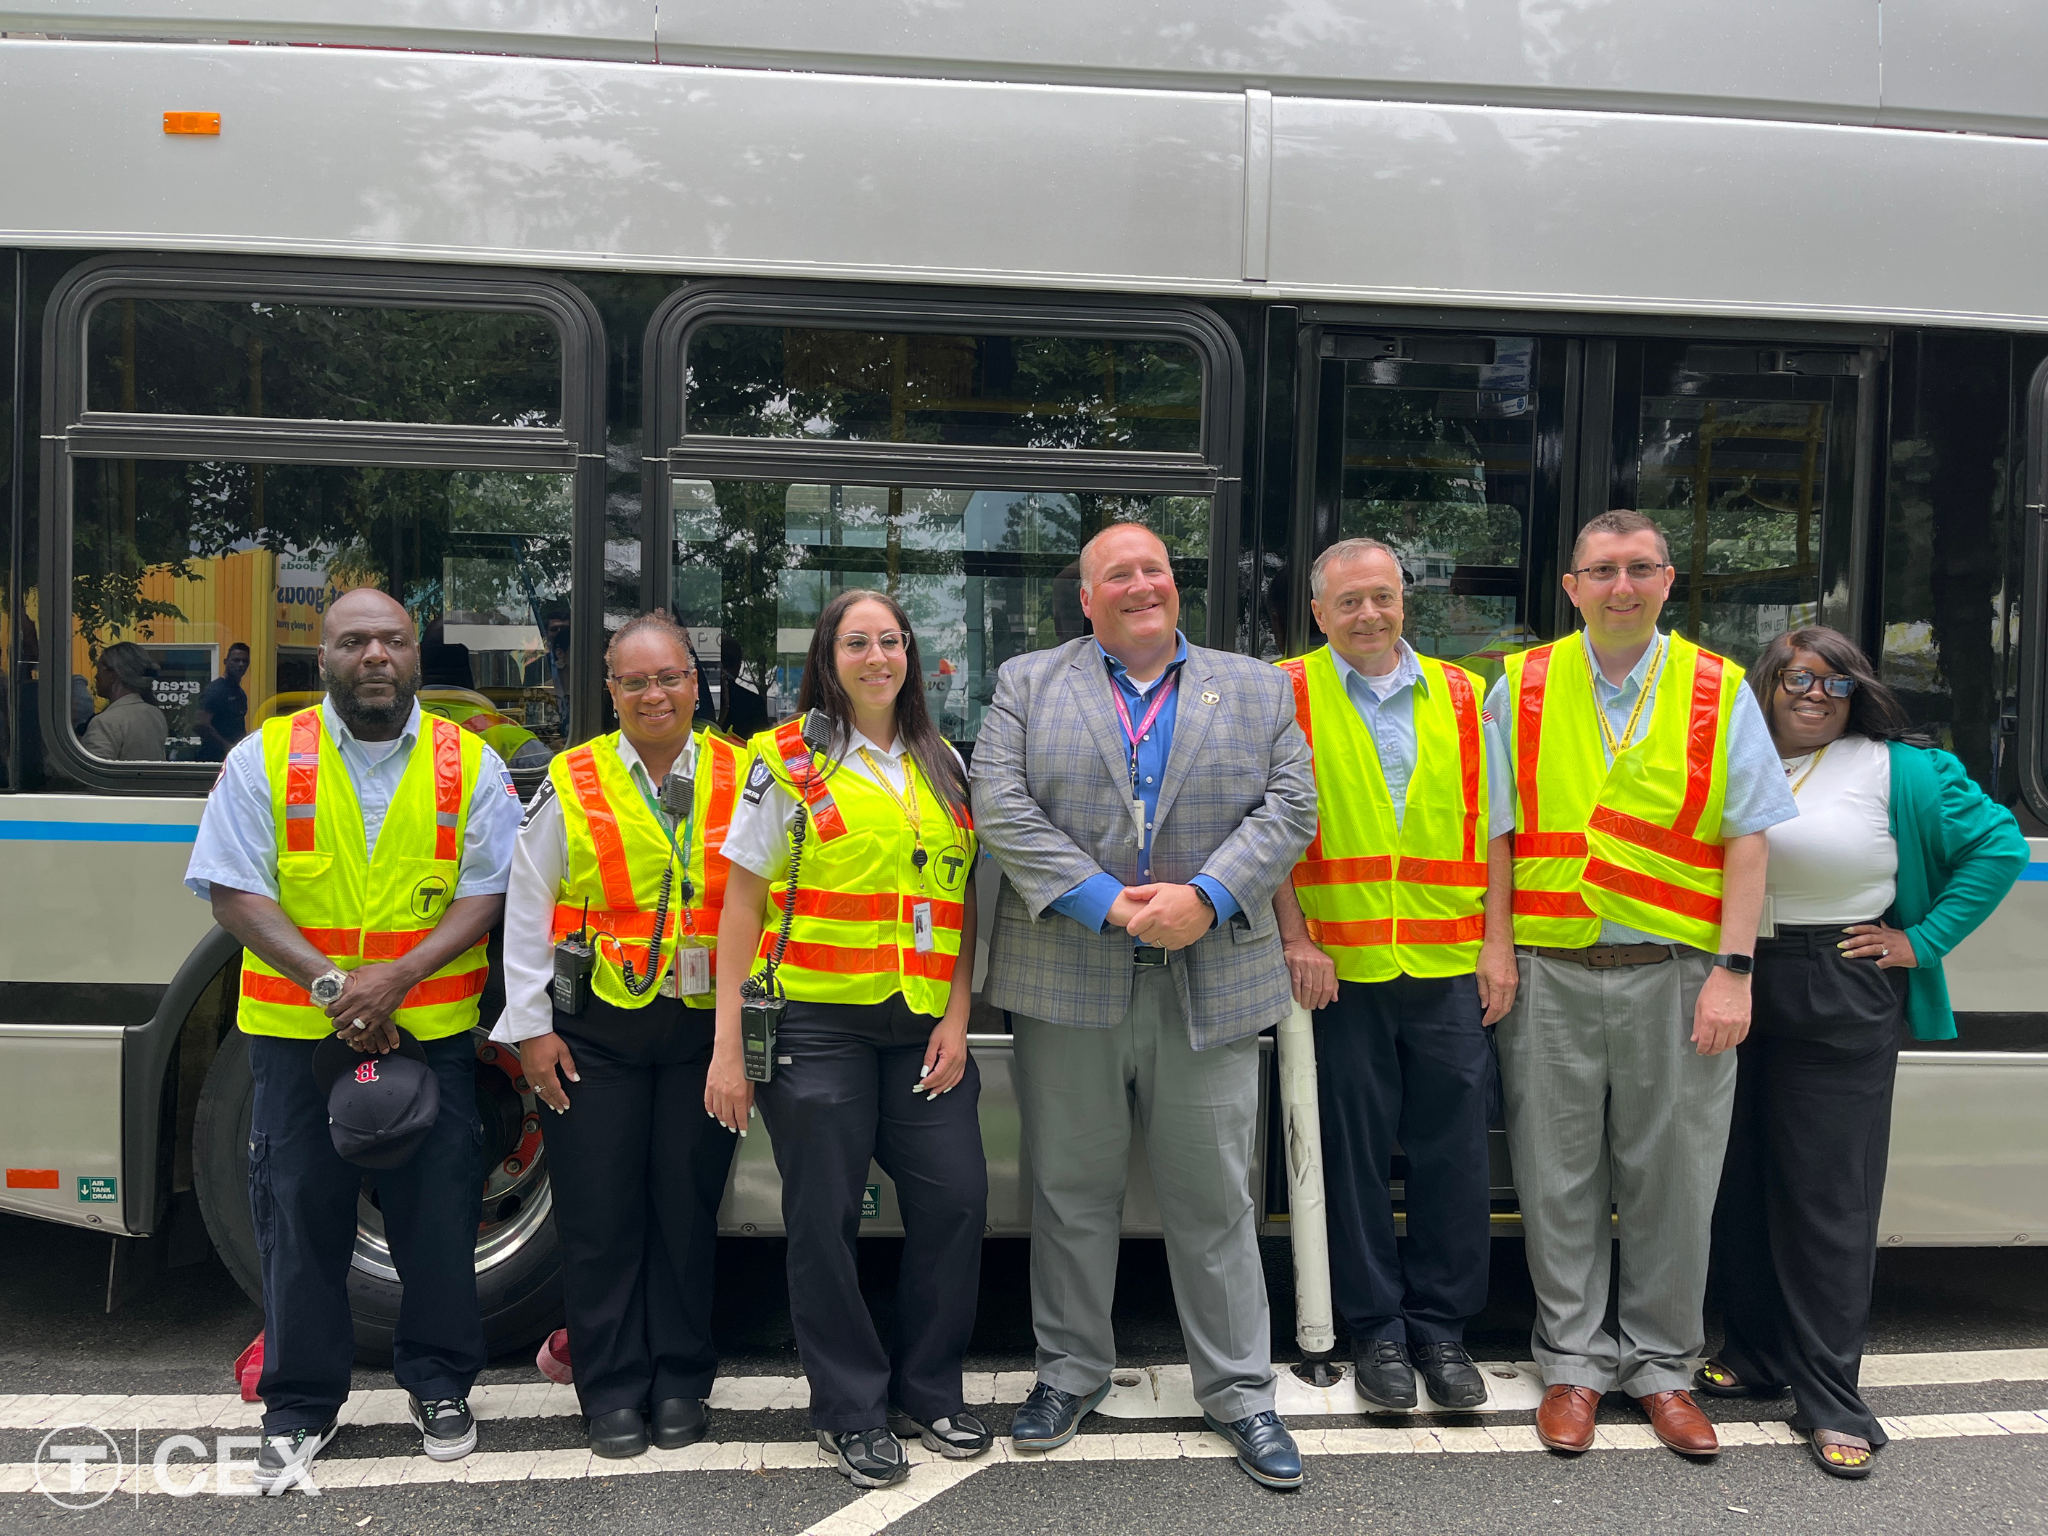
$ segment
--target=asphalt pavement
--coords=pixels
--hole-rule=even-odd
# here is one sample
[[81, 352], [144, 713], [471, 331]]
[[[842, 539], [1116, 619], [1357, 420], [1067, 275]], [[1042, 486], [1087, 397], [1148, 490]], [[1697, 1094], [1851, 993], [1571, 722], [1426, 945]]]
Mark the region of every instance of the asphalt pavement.
[[[1338, 1412], [1290, 1417], [1309, 1454], [1307, 1486], [1288, 1496], [1258, 1490], [1166, 1394], [1157, 1418], [1096, 1416], [1058, 1457], [921, 1464], [902, 1489], [864, 1497], [815, 1459], [775, 1240], [729, 1240], [722, 1246], [716, 1323], [725, 1361], [708, 1445], [628, 1463], [591, 1463], [564, 1391], [546, 1392], [526, 1350], [493, 1362], [480, 1384], [481, 1446], [468, 1462], [433, 1466], [391, 1402], [389, 1373], [361, 1367], [350, 1422], [317, 1464], [321, 1495], [262, 1499], [212, 1496], [209, 1470], [192, 1498], [157, 1493], [149, 1463], [181, 1431], [213, 1458], [218, 1438], [240, 1431], [230, 1363], [260, 1327], [260, 1315], [215, 1260], [169, 1272], [111, 1316], [104, 1314], [107, 1238], [0, 1216], [0, 1490], [0, 1531], [491, 1531], [869, 1536], [874, 1533], [1295, 1531], [1505, 1532], [1969, 1532], [2048, 1530], [2048, 1251], [1899, 1249], [1881, 1255], [1874, 1327], [1873, 1406], [1903, 1430], [1861, 1485], [1824, 1478], [1784, 1426], [1790, 1401], [1711, 1403], [1727, 1448], [1712, 1462], [1688, 1462], [1655, 1446], [1629, 1400], [1612, 1396], [1601, 1412], [1602, 1448], [1571, 1460], [1535, 1448], [1527, 1410], [1405, 1417]], [[1032, 1367], [1024, 1243], [987, 1245], [971, 1370], [991, 1424], [1005, 1429]], [[1121, 1376], [1170, 1384], [1184, 1355], [1160, 1246], [1127, 1243], [1117, 1297]], [[24, 1481], [51, 1424], [75, 1418], [108, 1425], [122, 1461], [143, 1463], [102, 1505], [84, 1513], [61, 1508]], [[1496, 1241], [1492, 1303], [1468, 1334], [1476, 1357], [1526, 1362], [1532, 1304], [1517, 1242]], [[864, 1243], [864, 1288], [884, 1318], [901, 1245]], [[1276, 1360], [1296, 1359], [1284, 1297], [1276, 1297]], [[201, 1468], [190, 1445], [171, 1454], [174, 1484]], [[66, 1468], [46, 1463], [44, 1486], [66, 1491]], [[1284, 1247], [1275, 1247], [1269, 1272], [1286, 1274]]]

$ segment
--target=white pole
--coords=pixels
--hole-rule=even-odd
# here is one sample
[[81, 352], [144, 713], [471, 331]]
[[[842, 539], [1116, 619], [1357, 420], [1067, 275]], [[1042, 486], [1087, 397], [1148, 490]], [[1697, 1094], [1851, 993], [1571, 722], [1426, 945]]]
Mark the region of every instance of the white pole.
[[1323, 1356], [1333, 1352], [1335, 1343], [1328, 1250], [1315, 1052], [1310, 1015], [1296, 1002], [1277, 1032], [1281, 1106], [1289, 1186], [1289, 1222], [1295, 1271], [1297, 1342], [1306, 1355]]

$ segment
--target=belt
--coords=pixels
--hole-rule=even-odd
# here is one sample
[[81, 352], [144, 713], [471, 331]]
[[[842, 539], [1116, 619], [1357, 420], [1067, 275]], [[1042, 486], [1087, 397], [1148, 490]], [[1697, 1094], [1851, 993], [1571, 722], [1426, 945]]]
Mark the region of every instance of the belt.
[[1133, 964], [1140, 967], [1164, 967], [1167, 963], [1167, 950], [1157, 946], [1134, 945], [1132, 950]]
[[1641, 943], [1637, 944], [1605, 944], [1573, 949], [1542, 946], [1520, 946], [1520, 952], [1571, 962], [1594, 969], [1637, 966], [1663, 963], [1673, 958], [1676, 952], [1673, 946], [1662, 944]]

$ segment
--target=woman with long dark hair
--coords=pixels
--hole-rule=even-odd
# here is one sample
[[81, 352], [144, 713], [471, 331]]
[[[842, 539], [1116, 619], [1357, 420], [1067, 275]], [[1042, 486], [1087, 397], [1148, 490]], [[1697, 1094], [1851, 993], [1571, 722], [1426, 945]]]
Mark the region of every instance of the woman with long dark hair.
[[1772, 640], [1749, 675], [1777, 745], [1800, 815], [1771, 829], [1765, 922], [1756, 947], [1750, 1034], [1739, 1046], [1735, 1107], [1713, 1229], [1713, 1264], [1727, 1332], [1724, 1348], [1695, 1374], [1695, 1386], [1710, 1395], [1776, 1397], [1789, 1387], [1814, 1461], [1833, 1477], [1864, 1478], [1885, 1438], [1857, 1383], [1867, 1331], [1901, 1017], [1918, 1040], [1956, 1036], [1940, 960], [1997, 906], [2029, 858], [2012, 814], [1989, 799], [1952, 754], [1907, 742], [1907, 715], [1852, 639], [1826, 627], [1806, 627]]
[[[759, 1088], [744, 1072], [741, 966], [719, 968], [716, 1037], [704, 1106], [730, 1130], [744, 1133], [756, 1094], [781, 1173], [791, 1306], [820, 1448], [859, 1487], [888, 1486], [909, 1473], [900, 1434], [952, 1459], [979, 1455], [992, 1444], [989, 1428], [964, 1406], [961, 1366], [974, 1321], [988, 1186], [978, 1121], [979, 1074], [965, 1044], [974, 965], [976, 847], [962, 762], [932, 726], [909, 616], [891, 596], [850, 589], [826, 604], [808, 648], [796, 718], [754, 738], [752, 767], [723, 852], [731, 864], [719, 944], [727, 955], [755, 954], [751, 990], [786, 1000]], [[855, 1250], [870, 1159], [891, 1176], [906, 1231], [890, 1346], [885, 1349], [860, 1292]]]

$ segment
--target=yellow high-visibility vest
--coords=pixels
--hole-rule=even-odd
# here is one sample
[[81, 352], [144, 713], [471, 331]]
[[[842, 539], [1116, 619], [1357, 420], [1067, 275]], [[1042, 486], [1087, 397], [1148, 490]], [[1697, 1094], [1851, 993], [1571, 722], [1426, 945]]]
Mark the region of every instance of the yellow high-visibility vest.
[[[757, 775], [762, 765], [809, 809], [790, 941], [777, 976], [788, 997], [803, 1001], [865, 1004], [882, 1003], [900, 991], [913, 1012], [937, 1018], [944, 1014], [961, 948], [966, 884], [972, 878], [977, 846], [971, 816], [964, 807], [956, 810], [930, 785], [910, 754], [901, 760], [916, 794], [920, 835], [928, 858], [921, 877], [913, 862], [914, 839], [906, 815], [886, 789], [806, 748], [798, 718], [753, 738]], [[781, 878], [771, 884], [755, 971], [761, 971], [775, 947], [788, 882]], [[933, 948], [920, 954], [915, 945], [915, 908], [925, 901], [931, 904]]]
[[[482, 743], [451, 722], [426, 716], [379, 833], [374, 854], [368, 852], [362, 812], [349, 774], [316, 706], [263, 724], [262, 746], [275, 817], [280, 907], [303, 935], [341, 970], [401, 958], [433, 931], [455, 895], [470, 804], [482, 760]], [[399, 1026], [423, 1041], [453, 1035], [475, 1026], [488, 970], [485, 943], [481, 941], [409, 991], [393, 1017]], [[333, 1023], [303, 987], [244, 949], [238, 1027], [250, 1034], [314, 1038], [333, 1032]]]
[[1416, 761], [1399, 827], [1372, 735], [1357, 712], [1327, 645], [1304, 657], [1280, 663], [1293, 682], [1298, 723], [1311, 746], [1317, 787], [1318, 830], [1291, 878], [1314, 942], [1334, 958], [1338, 979], [1375, 983], [1401, 975], [1439, 977], [1473, 973], [1484, 934], [1483, 902], [1487, 883], [1487, 773], [1478, 696], [1470, 674], [1435, 658], [1418, 656], [1426, 683], [1414, 698]]
[[[554, 757], [549, 776], [561, 804], [568, 851], [567, 871], [557, 893], [552, 932], [556, 942], [584, 928], [586, 902], [597, 962], [591, 979], [594, 993], [622, 1009], [643, 1007], [662, 992], [659, 980], [636, 998], [625, 987], [622, 966], [628, 959], [644, 980], [663, 874], [671, 860], [671, 837], [648, 804], [618, 752], [616, 731]], [[666, 975], [684, 939], [711, 949], [715, 976], [717, 932], [729, 867], [722, 851], [744, 773], [746, 750], [706, 728], [697, 731], [688, 861], [677, 859], [656, 975]], [[711, 1008], [715, 999], [709, 993], [682, 999], [690, 1007]]]
[[1519, 944], [1576, 948], [1597, 944], [1603, 919], [1710, 951], [1719, 950], [1724, 856], [1721, 826], [1727, 786], [1727, 746], [1730, 721], [1744, 674], [1741, 667], [1674, 634], [1667, 637], [1661, 675], [1645, 680], [1656, 691], [1639, 738], [1607, 763], [1587, 648], [1578, 635], [1505, 658], [1515, 748], [1516, 800], [1514, 931]]

